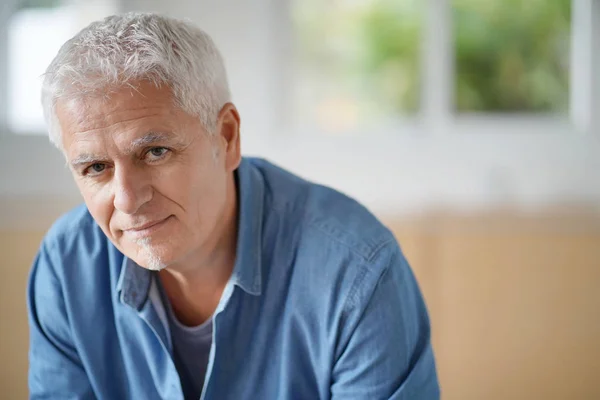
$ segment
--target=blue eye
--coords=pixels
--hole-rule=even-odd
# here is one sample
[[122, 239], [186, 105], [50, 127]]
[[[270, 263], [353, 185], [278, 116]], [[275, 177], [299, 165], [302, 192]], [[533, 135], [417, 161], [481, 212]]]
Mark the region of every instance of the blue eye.
[[161, 158], [165, 156], [169, 151], [170, 150], [164, 147], [155, 147], [153, 148], [152, 148], [146, 153], [151, 159], [156, 160]]
[[106, 165], [101, 163], [96, 163], [92, 164], [84, 170], [84, 174], [87, 175], [97, 175], [101, 173], [106, 169]]

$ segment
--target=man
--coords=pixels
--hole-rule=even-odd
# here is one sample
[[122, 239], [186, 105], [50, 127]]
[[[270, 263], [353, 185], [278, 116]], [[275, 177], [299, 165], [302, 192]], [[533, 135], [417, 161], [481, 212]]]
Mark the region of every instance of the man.
[[437, 399], [439, 394], [427, 312], [416, 281], [392, 234], [358, 203], [329, 188], [309, 183], [263, 160], [243, 158], [240, 151], [240, 116], [231, 101], [223, 62], [210, 37], [190, 24], [153, 14], [125, 14], [91, 24], [63, 46], [45, 74], [42, 99], [52, 141], [63, 151], [85, 203], [56, 222], [44, 239], [32, 269], [28, 289], [30, 332], [29, 382], [31, 398], [174, 399]]

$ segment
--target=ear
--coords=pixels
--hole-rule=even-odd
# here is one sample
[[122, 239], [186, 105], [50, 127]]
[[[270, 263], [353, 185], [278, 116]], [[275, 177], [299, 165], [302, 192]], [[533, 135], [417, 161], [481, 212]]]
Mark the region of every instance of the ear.
[[226, 169], [231, 172], [237, 168], [241, 161], [240, 136], [240, 119], [239, 114], [235, 106], [231, 103], [226, 103], [218, 114], [217, 135], [218, 139], [221, 144], [224, 145], [224, 159]]

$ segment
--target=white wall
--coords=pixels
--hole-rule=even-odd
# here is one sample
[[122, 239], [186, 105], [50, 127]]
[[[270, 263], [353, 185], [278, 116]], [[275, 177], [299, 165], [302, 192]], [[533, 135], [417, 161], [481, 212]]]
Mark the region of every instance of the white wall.
[[[285, 53], [291, 50], [284, 46], [287, 33], [280, 17], [286, 2], [261, 0], [248, 1], [128, 0], [122, 3], [122, 10], [158, 11], [174, 16], [191, 18], [210, 34], [225, 55], [234, 101], [241, 112], [244, 153], [267, 157], [304, 176], [333, 186], [355, 196], [380, 214], [415, 212], [432, 207], [481, 208], [502, 204], [531, 208], [557, 203], [591, 203], [600, 206], [600, 136], [597, 131], [577, 132], [568, 123], [555, 120], [507, 119], [481, 119], [467, 117], [448, 122], [440, 132], [413, 127], [404, 132], [368, 132], [348, 137], [334, 137], [282, 128], [281, 121], [286, 82]], [[32, 225], [41, 217], [36, 214], [31, 218], [31, 205], [51, 200], [58, 211], [78, 201], [78, 195], [60, 154], [49, 145], [44, 137], [0, 135], [0, 147], [5, 154], [0, 159], [0, 195], [6, 200], [0, 212], [0, 224], [19, 224], [28, 219]]]

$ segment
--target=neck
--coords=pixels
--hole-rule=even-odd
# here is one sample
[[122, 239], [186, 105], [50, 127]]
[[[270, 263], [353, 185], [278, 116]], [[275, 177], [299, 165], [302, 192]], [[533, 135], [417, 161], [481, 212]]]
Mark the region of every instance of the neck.
[[215, 232], [211, 235], [212, 241], [203, 246], [202, 254], [189, 262], [170, 266], [160, 271], [159, 276], [168, 298], [179, 321], [188, 326], [196, 326], [207, 320], [214, 312], [219, 302], [224, 289], [231, 276], [235, 261], [237, 241], [237, 198], [235, 181], [232, 175], [228, 187], [227, 203], [221, 224], [218, 224]]

